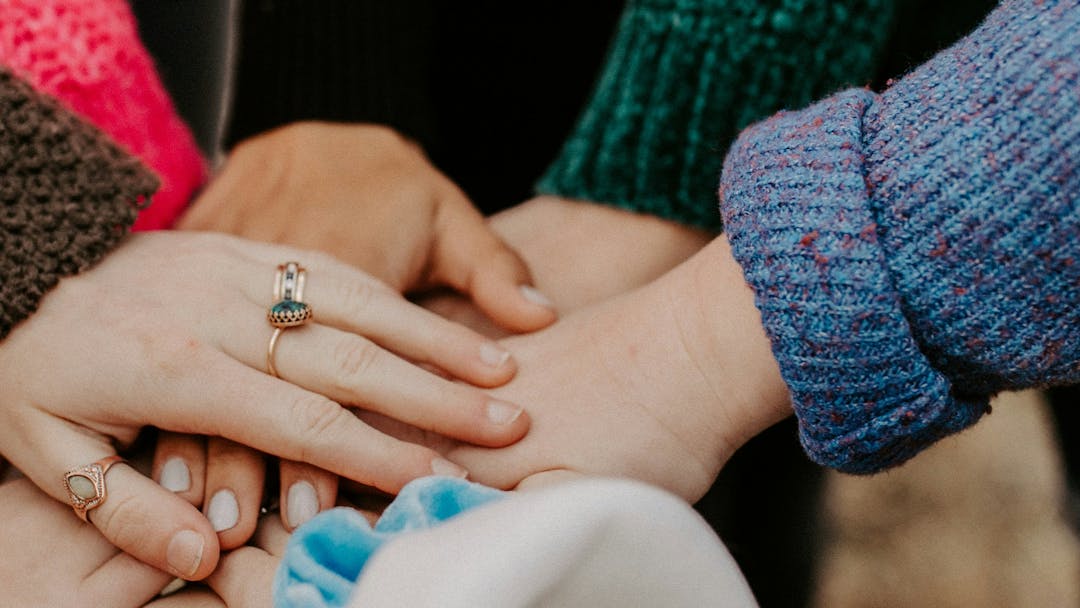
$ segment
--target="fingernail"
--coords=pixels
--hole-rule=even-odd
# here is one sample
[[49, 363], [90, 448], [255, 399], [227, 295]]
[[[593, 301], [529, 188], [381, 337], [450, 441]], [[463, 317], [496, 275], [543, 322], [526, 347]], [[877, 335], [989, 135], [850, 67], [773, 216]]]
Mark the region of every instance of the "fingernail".
[[186, 586], [187, 581], [182, 578], [176, 578], [163, 588], [158, 594], [161, 598], [172, 594], [182, 589]]
[[319, 504], [317, 494], [312, 484], [306, 481], [299, 481], [290, 486], [287, 496], [287, 517], [290, 527], [295, 528], [317, 515], [319, 511]]
[[183, 577], [192, 577], [198, 569], [201, 562], [204, 545], [204, 541], [201, 535], [191, 530], [183, 530], [173, 536], [167, 548], [167, 562], [176, 574]]
[[235, 495], [231, 490], [223, 489], [214, 494], [209, 503], [207, 510], [207, 517], [215, 531], [220, 532], [233, 528], [238, 523], [239, 515], [239, 510], [237, 501]]
[[510, 357], [510, 353], [504, 349], [492, 343], [486, 343], [480, 347], [480, 357], [483, 362], [490, 367], [497, 368], [501, 367]]
[[191, 481], [190, 470], [182, 458], [177, 457], [169, 459], [162, 467], [159, 482], [161, 486], [175, 493], [184, 492], [190, 489], [191, 485]]
[[523, 408], [512, 404], [500, 401], [492, 400], [487, 404], [487, 417], [493, 424], [502, 425], [510, 424], [521, 415]]
[[467, 478], [468, 472], [463, 468], [443, 458], [434, 458], [431, 463], [431, 470], [436, 475], [463, 478]]
[[535, 288], [527, 285], [523, 285], [519, 287], [520, 291], [525, 299], [536, 304], [549, 308], [554, 309], [554, 305], [552, 301]]

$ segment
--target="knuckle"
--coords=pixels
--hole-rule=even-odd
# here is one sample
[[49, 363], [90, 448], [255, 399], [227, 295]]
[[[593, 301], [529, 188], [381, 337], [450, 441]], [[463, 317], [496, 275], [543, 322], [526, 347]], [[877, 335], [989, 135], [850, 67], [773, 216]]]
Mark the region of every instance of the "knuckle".
[[[346, 410], [332, 400], [317, 394], [311, 394], [298, 399], [293, 405], [293, 417], [295, 421], [295, 428], [299, 434], [301, 450], [306, 452], [308, 446], [317, 445], [321, 439], [325, 439], [325, 435], [339, 425]], [[302, 454], [301, 461], [307, 461], [306, 454]]]
[[378, 294], [378, 289], [374, 284], [363, 281], [345, 281], [340, 284], [337, 295], [338, 300], [343, 308], [351, 315], [362, 315], [372, 307]]
[[105, 537], [118, 547], [125, 550], [132, 550], [144, 545], [148, 531], [146, 514], [148, 510], [146, 505], [132, 495], [124, 496], [110, 496], [106, 508], [102, 507], [90, 512], [89, 516]]
[[378, 346], [368, 340], [352, 336], [348, 336], [340, 341], [333, 350], [335, 373], [334, 379], [340, 389], [346, 389], [356, 386], [357, 378], [368, 376], [378, 361], [380, 354], [380, 350]]

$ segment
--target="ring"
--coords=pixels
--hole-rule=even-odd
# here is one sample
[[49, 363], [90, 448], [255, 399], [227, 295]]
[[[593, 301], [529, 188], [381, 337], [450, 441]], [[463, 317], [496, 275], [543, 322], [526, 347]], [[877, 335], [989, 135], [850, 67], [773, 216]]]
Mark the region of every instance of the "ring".
[[267, 371], [271, 376], [279, 377], [274, 362], [276, 346], [281, 333], [288, 328], [302, 325], [312, 319], [312, 308], [303, 301], [303, 292], [306, 279], [306, 270], [296, 262], [287, 262], [277, 267], [273, 292], [275, 302], [267, 312], [267, 320], [275, 329], [267, 346]]
[[70, 503], [76, 515], [84, 522], [88, 522], [88, 512], [104, 503], [107, 497], [105, 475], [113, 465], [125, 461], [121, 456], [113, 455], [101, 459], [91, 464], [67, 472], [64, 477], [64, 485], [68, 492]]

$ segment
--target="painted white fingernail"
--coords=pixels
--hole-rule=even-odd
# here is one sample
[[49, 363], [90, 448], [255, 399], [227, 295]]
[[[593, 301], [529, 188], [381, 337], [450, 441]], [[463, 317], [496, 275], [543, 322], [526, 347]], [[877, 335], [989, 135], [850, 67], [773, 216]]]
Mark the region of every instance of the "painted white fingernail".
[[161, 486], [175, 493], [188, 491], [191, 486], [191, 481], [190, 470], [182, 458], [176, 457], [170, 459], [162, 466], [160, 478], [159, 482]]
[[214, 530], [218, 532], [224, 531], [232, 528], [238, 523], [239, 515], [239, 508], [235, 495], [231, 490], [223, 489], [212, 496], [207, 509], [207, 517]]
[[493, 423], [499, 425], [506, 425], [511, 423], [517, 419], [523, 411], [523, 408], [512, 404], [500, 401], [493, 400], [488, 403], [486, 412], [489, 420]]
[[176, 575], [191, 578], [198, 569], [201, 562], [204, 545], [204, 541], [201, 535], [191, 530], [183, 530], [173, 536], [167, 548], [166, 560]]
[[467, 478], [468, 472], [463, 468], [443, 458], [434, 458], [431, 463], [431, 470], [436, 475], [463, 478]]
[[295, 528], [317, 515], [319, 511], [319, 504], [317, 494], [313, 485], [306, 481], [299, 481], [290, 486], [287, 496], [287, 517], [290, 527]]
[[510, 353], [504, 349], [492, 343], [484, 343], [480, 349], [480, 359], [487, 365], [494, 368], [499, 368], [508, 361], [510, 357]]
[[187, 581], [182, 578], [176, 578], [163, 588], [159, 593], [159, 597], [164, 597], [172, 594], [182, 589], [186, 586]]
[[520, 291], [525, 299], [536, 304], [549, 308], [554, 309], [554, 305], [550, 299], [533, 287], [526, 285], [519, 286]]

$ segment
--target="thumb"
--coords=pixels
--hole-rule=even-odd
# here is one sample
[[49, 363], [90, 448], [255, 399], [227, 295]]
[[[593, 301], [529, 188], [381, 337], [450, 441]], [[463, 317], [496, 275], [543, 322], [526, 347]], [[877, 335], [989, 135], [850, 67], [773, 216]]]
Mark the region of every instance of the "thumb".
[[557, 314], [554, 304], [533, 287], [528, 268], [520, 256], [491, 230], [482, 216], [460, 191], [442, 201], [438, 208], [435, 226], [435, 236], [430, 277], [432, 281], [447, 285], [468, 296], [480, 310], [500, 326], [515, 332], [526, 332], [540, 329], [555, 321]]

